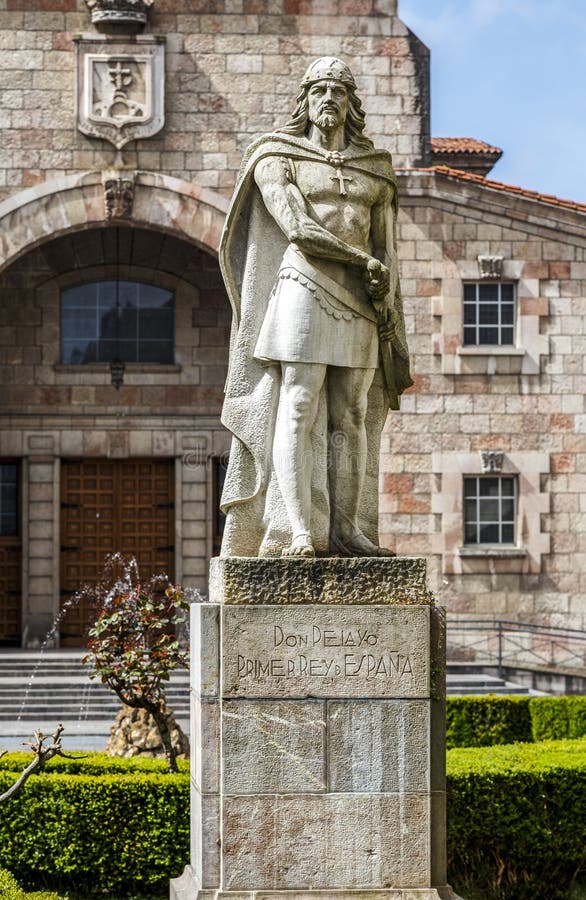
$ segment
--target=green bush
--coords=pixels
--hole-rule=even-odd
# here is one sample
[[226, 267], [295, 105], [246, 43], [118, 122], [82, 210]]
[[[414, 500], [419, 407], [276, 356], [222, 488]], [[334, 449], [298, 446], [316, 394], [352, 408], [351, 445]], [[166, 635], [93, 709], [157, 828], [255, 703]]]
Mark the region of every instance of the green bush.
[[24, 894], [13, 875], [4, 869], [0, 869], [0, 897], [4, 900], [22, 900]]
[[[54, 757], [43, 766], [43, 772], [57, 772], [65, 774], [81, 774], [98, 776], [108, 774], [163, 774], [168, 772], [167, 762], [163, 759], [134, 757], [126, 758], [108, 756], [104, 753], [90, 752], [81, 754], [73, 750], [68, 752], [72, 753], [75, 758]], [[20, 751], [13, 751], [0, 758], [0, 771], [9, 771], [19, 773], [31, 762], [32, 756], [30, 752]], [[177, 760], [181, 772], [189, 773], [189, 760]]]
[[560, 697], [545, 697], [535, 698], [530, 701], [530, 708], [532, 724], [532, 735], [534, 741], [569, 739], [578, 738], [586, 735], [586, 696], [564, 696]]
[[4, 869], [0, 869], [0, 897], [3, 900], [62, 900], [57, 893], [44, 891], [31, 893], [26, 893], [19, 885], [17, 881], [11, 873]]
[[464, 896], [473, 895], [488, 900], [567, 900], [574, 878], [585, 871], [586, 740], [467, 749], [453, 749], [448, 752], [448, 872], [451, 883]]
[[531, 741], [532, 737], [529, 701], [529, 697], [493, 696], [465, 696], [448, 698], [446, 706], [446, 739], [448, 748], [461, 747], [478, 747]]
[[459, 747], [478, 747], [521, 742], [574, 739], [586, 735], [586, 696], [537, 697], [491, 696], [468, 696], [448, 698], [446, 716], [448, 749]]
[[[151, 897], [167, 891], [169, 878], [179, 875], [188, 859], [189, 807], [189, 779], [183, 762], [183, 774], [166, 775], [164, 760], [117, 759], [91, 753], [86, 760], [53, 759], [42, 774], [30, 778], [20, 795], [3, 804], [0, 819], [0, 863], [31, 889], [46, 886], [85, 899], [102, 894], [122, 897], [139, 894]], [[569, 900], [573, 878], [584, 865], [586, 790], [586, 739], [478, 748], [461, 748], [448, 751], [448, 849], [450, 881], [464, 897], [480, 897], [484, 900]], [[0, 760], [0, 792], [8, 786], [30, 754], [10, 754]], [[0, 879], [1, 900], [30, 900], [23, 892], [11, 895]], [[42, 894], [35, 900], [58, 900], [50, 895]]]
[[25, 892], [22, 896], [23, 896], [24, 900], [64, 900], [60, 895], [54, 892], [50, 891], [34, 891], [29, 893]]
[[[189, 857], [189, 778], [186, 772], [175, 775], [163, 774], [166, 762], [155, 760], [142, 761], [114, 759], [93, 754], [85, 761], [54, 759], [41, 774], [28, 780], [22, 792], [2, 805], [0, 821], [0, 865], [12, 871], [19, 880], [31, 888], [45, 887], [62, 891], [71, 890], [83, 897], [112, 893], [121, 896], [139, 892], [152, 893], [168, 888], [168, 879], [180, 874]], [[0, 773], [0, 793], [8, 787], [21, 767], [22, 755], [11, 754], [2, 759], [3, 769]]]

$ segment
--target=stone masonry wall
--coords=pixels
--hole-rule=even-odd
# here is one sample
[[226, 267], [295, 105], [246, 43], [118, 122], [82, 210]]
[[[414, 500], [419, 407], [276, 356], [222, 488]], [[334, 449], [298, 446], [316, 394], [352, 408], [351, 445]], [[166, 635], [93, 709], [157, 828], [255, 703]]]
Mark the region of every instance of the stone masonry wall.
[[[158, 136], [130, 144], [124, 153], [125, 164], [136, 169], [158, 171], [230, 194], [243, 151], [253, 138], [286, 121], [294, 105], [295, 89], [308, 63], [319, 55], [340, 55], [353, 67], [368, 116], [368, 130], [377, 145], [391, 149], [399, 166], [424, 162], [429, 149], [429, 52], [396, 17], [396, 0], [157, 0], [146, 32], [166, 36], [166, 126]], [[3, 135], [0, 153], [0, 201], [23, 188], [67, 173], [107, 168], [114, 162], [114, 148], [104, 141], [83, 136], [77, 131], [74, 113], [74, 34], [95, 34], [85, 0], [0, 0], [0, 127]]]
[[[78, 133], [74, 113], [74, 35], [94, 33], [84, 0], [0, 0], [0, 202], [34, 185], [77, 172], [97, 171], [92, 188], [80, 183], [70, 208], [86, 203], [87, 213], [66, 236], [44, 243], [5, 269], [0, 279], [0, 457], [26, 459], [23, 502], [27, 505], [23, 585], [31, 615], [43, 615], [58, 602], [58, 574], [51, 560], [56, 533], [56, 458], [65, 455], [177, 457], [177, 520], [181, 545], [178, 577], [202, 587], [212, 544], [213, 481], [208, 457], [226, 452], [229, 437], [218, 426], [231, 317], [215, 258], [194, 245], [217, 246], [221, 213], [211, 226], [211, 191], [230, 195], [243, 150], [254, 137], [285, 121], [293, 107], [295, 86], [309, 61], [322, 54], [340, 55], [353, 67], [368, 116], [366, 129], [377, 145], [390, 148], [398, 168], [427, 165], [429, 148], [429, 52], [398, 19], [396, 0], [156, 0], [147, 33], [166, 36], [166, 124], [159, 136], [127, 146], [123, 161], [129, 168], [153, 173], [139, 189], [140, 229], [123, 228], [122, 255], [114, 249], [112, 228], [105, 227], [100, 171], [114, 163], [113, 146]], [[553, 205], [411, 169], [401, 174], [400, 248], [402, 281], [416, 386], [404, 396], [402, 412], [391, 416], [383, 442], [381, 514], [382, 541], [400, 554], [428, 556], [432, 586], [453, 615], [476, 614], [586, 627], [586, 264], [583, 213], [563, 211]], [[60, 367], [58, 295], [68, 280], [105, 274], [144, 275], [177, 288], [176, 365], [158, 373], [145, 365], [127, 369], [124, 389], [115, 392], [104, 369]], [[480, 450], [503, 449], [507, 466], [519, 479], [521, 554], [466, 557], [461, 554], [461, 477], [478, 472]], [[518, 284], [518, 349], [504, 354], [473, 354], [462, 349], [462, 281], [478, 279], [478, 254], [503, 255], [506, 279]], [[157, 173], [182, 179], [184, 192], [178, 202], [155, 200]], [[45, 208], [60, 222], [61, 207], [48, 198]], [[200, 226], [191, 211], [206, 193]], [[184, 234], [190, 242], [163, 237], [164, 231]], [[11, 235], [0, 235], [0, 249], [11, 248]], [[18, 227], [27, 230], [25, 210]]]
[[[402, 284], [416, 385], [403, 396], [401, 413], [391, 413], [383, 441], [381, 515], [382, 541], [401, 554], [430, 557], [430, 582], [451, 613], [517, 619], [559, 626], [586, 627], [586, 241], [568, 232], [579, 224], [561, 223], [555, 209], [530, 210], [521, 200], [505, 195], [500, 211], [490, 193], [464, 196], [464, 188], [452, 185], [449, 192], [425, 176], [425, 188], [415, 175], [402, 179], [402, 208], [399, 231]], [[462, 497], [450, 494], [450, 472], [479, 461], [479, 450], [501, 449], [518, 470], [521, 493], [529, 483], [536, 485], [519, 523], [521, 544], [537, 546], [535, 559], [479, 558], [460, 561], [461, 572], [455, 571], [450, 544], [462, 545], [462, 511], [456, 516], [458, 534], [449, 535], [450, 513]], [[462, 278], [473, 278], [478, 254], [502, 255], [518, 275], [519, 321], [535, 315], [539, 334], [527, 337], [528, 352], [524, 355], [457, 357], [454, 319], [461, 332]], [[532, 372], [521, 371], [537, 346]], [[458, 359], [463, 370], [452, 375], [450, 359]]]
[[[147, 414], [156, 416], [173, 414], [218, 416], [221, 405], [227, 362], [231, 314], [216, 261], [210, 256], [175, 239], [122, 229], [118, 263], [113, 262], [113, 231], [98, 229], [65, 236], [25, 256], [0, 275], [0, 385], [0, 411], [4, 414], [120, 415]], [[117, 276], [152, 281], [175, 291], [175, 365], [160, 373], [157, 366], [131, 364], [126, 368], [124, 389], [117, 391], [111, 386], [109, 369], [102, 365], [60, 366], [60, 290], [70, 284], [113, 277]]]

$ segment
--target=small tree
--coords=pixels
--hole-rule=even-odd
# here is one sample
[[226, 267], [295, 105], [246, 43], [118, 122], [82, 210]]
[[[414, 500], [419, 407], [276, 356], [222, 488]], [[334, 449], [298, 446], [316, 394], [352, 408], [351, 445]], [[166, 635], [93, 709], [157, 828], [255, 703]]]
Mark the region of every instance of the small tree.
[[[4, 792], [0, 796], [0, 803], [16, 795], [22, 788], [31, 775], [40, 771], [46, 762], [55, 756], [71, 759], [85, 758], [81, 756], [73, 757], [63, 753], [61, 740], [63, 725], [59, 723], [53, 735], [45, 735], [39, 731], [35, 732], [31, 741], [24, 742], [31, 750], [34, 755], [32, 761], [25, 768], [15, 782]], [[6, 755], [7, 751], [0, 751], [0, 758]]]
[[155, 576], [141, 586], [135, 561], [128, 563], [119, 556], [110, 558], [109, 567], [113, 572], [115, 565], [123, 569], [122, 575], [111, 585], [104, 583], [85, 591], [101, 610], [93, 627], [89, 630], [88, 653], [84, 659], [92, 668], [90, 678], [99, 677], [127, 706], [146, 710], [153, 718], [159, 732], [170, 772], [177, 772], [176, 752], [171, 740], [164, 687], [173, 669], [188, 666], [188, 650], [182, 646], [177, 636], [177, 629], [186, 623], [189, 603], [182, 589], [172, 584], [166, 575]]

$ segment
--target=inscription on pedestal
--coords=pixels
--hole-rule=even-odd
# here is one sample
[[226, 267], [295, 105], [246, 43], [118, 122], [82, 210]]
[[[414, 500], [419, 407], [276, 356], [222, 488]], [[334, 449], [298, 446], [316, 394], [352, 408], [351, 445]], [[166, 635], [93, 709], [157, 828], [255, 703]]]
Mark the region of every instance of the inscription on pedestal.
[[358, 608], [344, 608], [332, 606], [260, 607], [223, 607], [223, 624], [224, 696], [249, 698], [284, 697], [374, 698], [378, 697], [409, 698], [429, 696], [429, 649], [427, 635], [428, 607], [402, 607], [374, 606]]

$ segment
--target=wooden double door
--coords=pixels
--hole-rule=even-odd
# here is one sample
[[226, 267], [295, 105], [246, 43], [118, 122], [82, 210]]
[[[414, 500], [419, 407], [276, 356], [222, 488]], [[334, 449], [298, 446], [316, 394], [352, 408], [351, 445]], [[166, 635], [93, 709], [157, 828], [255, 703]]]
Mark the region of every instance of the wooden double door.
[[61, 471], [61, 524], [60, 583], [62, 616], [60, 624], [61, 646], [84, 646], [88, 631], [95, 620], [96, 612], [89, 598], [76, 595], [85, 584], [95, 584], [103, 579], [106, 558], [113, 553], [136, 558], [141, 578], [145, 581], [155, 574], [163, 573], [174, 579], [175, 536], [174, 459], [141, 460], [63, 459]]
[[21, 594], [22, 572], [22, 552], [21, 537], [0, 536], [0, 646], [19, 646], [21, 638], [21, 625], [22, 609]]
[[18, 460], [0, 460], [0, 646], [19, 646], [21, 638], [22, 600], [22, 572], [21, 501], [21, 468]]

